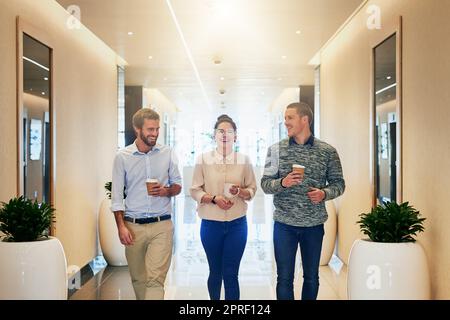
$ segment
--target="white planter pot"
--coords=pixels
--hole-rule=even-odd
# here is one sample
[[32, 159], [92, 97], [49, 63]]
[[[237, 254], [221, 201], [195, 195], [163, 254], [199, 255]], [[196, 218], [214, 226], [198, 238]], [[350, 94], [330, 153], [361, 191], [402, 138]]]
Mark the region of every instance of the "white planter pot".
[[105, 259], [109, 265], [114, 266], [126, 266], [128, 265], [125, 254], [125, 246], [121, 243], [118, 235], [118, 231], [114, 215], [110, 210], [111, 204], [111, 199], [104, 199], [101, 204], [100, 208], [99, 217], [99, 235], [101, 248]]
[[326, 209], [328, 214], [328, 218], [324, 225], [324, 230], [325, 232], [323, 240], [322, 247], [320, 262], [320, 266], [328, 265], [330, 261], [334, 251], [335, 247], [337, 230], [337, 214], [335, 205], [333, 200], [329, 201], [326, 201], [325, 206], [326, 204]]
[[429, 273], [426, 255], [421, 245], [416, 242], [400, 243], [380, 243], [367, 240], [356, 240], [353, 245], [350, 254], [348, 266], [348, 278], [347, 282], [348, 298], [352, 300], [377, 300], [381, 299], [388, 300], [425, 300], [430, 299], [430, 286]]
[[62, 246], [60, 242], [57, 238], [50, 237], [49, 239], [30, 242], [0, 242], [0, 300], [6, 299], [23, 300], [67, 300], [67, 264], [65, 254]]

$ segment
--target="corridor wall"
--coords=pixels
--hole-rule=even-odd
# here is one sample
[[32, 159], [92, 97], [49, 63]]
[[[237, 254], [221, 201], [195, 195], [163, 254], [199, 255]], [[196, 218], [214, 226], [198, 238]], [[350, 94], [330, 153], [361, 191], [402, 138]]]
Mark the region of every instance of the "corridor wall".
[[393, 0], [378, 0], [367, 2], [321, 51], [321, 137], [336, 147], [341, 157], [347, 186], [345, 194], [339, 201], [338, 240], [338, 254], [343, 261], [347, 263], [352, 243], [362, 236], [356, 223], [359, 214], [370, 210], [372, 200], [370, 178], [370, 146], [369, 142], [371, 46], [382, 30], [370, 30], [365, 26], [370, 14], [366, 12], [370, 5], [380, 6], [382, 28], [391, 28], [399, 16], [403, 18], [403, 201], [409, 201], [426, 217], [425, 232], [418, 237], [428, 256], [432, 286], [432, 297], [436, 299], [450, 299], [450, 248], [448, 186], [450, 150], [450, 93], [449, 89], [450, 79], [450, 42], [448, 38], [450, 27], [448, 16], [450, 1]]
[[56, 209], [56, 235], [61, 241], [65, 250], [69, 265], [84, 266], [97, 255], [97, 214], [100, 203], [104, 196], [103, 186], [106, 181], [110, 181], [113, 158], [117, 149], [117, 64], [119, 59], [111, 49], [86, 28], [81, 25], [79, 29], [71, 29], [67, 27], [68, 13], [54, 0], [0, 0], [0, 147], [0, 201], [6, 201], [15, 196], [17, 191], [16, 84], [16, 17], [18, 16], [47, 34], [53, 45], [54, 104], [56, 133], [55, 194], [54, 205]]

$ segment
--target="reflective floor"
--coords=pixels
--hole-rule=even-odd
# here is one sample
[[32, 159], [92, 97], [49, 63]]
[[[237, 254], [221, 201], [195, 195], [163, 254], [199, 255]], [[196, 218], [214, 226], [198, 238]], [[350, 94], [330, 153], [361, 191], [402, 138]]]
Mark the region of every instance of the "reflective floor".
[[[176, 198], [175, 212], [175, 243], [173, 260], [166, 281], [166, 299], [187, 300], [205, 300], [209, 299], [207, 288], [208, 266], [205, 254], [200, 239], [200, 220], [197, 216], [195, 202], [189, 197], [180, 196]], [[272, 215], [272, 198], [268, 196], [258, 196], [249, 204], [248, 217], [248, 241], [240, 267], [239, 280], [241, 291], [241, 300], [271, 300], [276, 298], [276, 264], [273, 256], [272, 233], [273, 224]], [[69, 298], [75, 300], [93, 300], [97, 299], [124, 300], [135, 299], [135, 297], [127, 267], [108, 267], [99, 272]], [[346, 288], [347, 268], [334, 255], [329, 265], [320, 267], [320, 284], [318, 300], [347, 299]], [[300, 297], [302, 281], [302, 273], [299, 255], [297, 255], [296, 277], [294, 283], [296, 300]]]

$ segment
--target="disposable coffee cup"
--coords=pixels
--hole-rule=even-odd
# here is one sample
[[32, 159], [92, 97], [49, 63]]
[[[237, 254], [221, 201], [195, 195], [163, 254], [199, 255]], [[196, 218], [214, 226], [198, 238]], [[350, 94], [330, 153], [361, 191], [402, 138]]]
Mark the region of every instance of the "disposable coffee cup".
[[157, 179], [147, 179], [146, 181], [147, 191], [150, 196], [150, 194], [151, 190], [157, 186], [159, 182]]
[[301, 165], [295, 164], [292, 165], [292, 170], [293, 172], [301, 174], [303, 177], [304, 175], [304, 173], [305, 167]]
[[236, 185], [232, 183], [225, 183], [224, 186], [224, 196], [227, 198], [232, 198], [236, 196], [236, 195], [231, 194], [230, 189], [233, 185]]

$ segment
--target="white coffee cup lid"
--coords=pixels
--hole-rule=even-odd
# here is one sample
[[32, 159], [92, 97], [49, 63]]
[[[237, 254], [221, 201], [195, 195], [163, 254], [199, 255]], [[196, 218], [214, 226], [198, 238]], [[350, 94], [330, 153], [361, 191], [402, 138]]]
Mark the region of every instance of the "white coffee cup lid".
[[156, 179], [147, 179], [146, 182], [151, 183], [158, 183], [158, 180]]
[[293, 164], [292, 167], [295, 168], [306, 168], [304, 166], [296, 164]]

